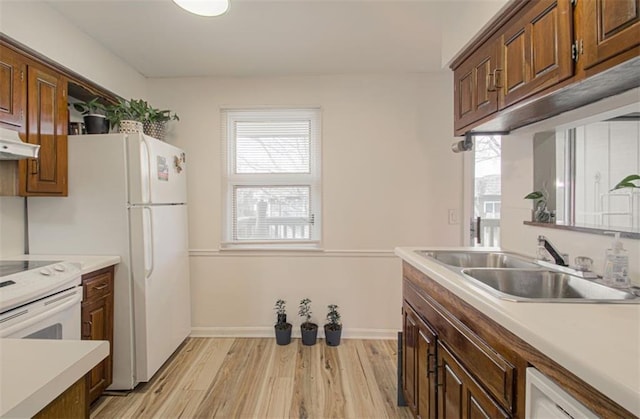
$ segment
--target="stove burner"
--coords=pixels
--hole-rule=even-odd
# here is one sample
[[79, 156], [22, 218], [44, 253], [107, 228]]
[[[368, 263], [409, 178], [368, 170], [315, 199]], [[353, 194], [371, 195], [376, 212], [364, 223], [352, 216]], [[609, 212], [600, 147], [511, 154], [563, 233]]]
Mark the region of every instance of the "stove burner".
[[6, 260], [4, 261], [0, 261], [0, 277], [3, 277], [22, 272], [58, 263], [62, 261], [33, 261], [29, 260], [19, 261], [14, 261]]

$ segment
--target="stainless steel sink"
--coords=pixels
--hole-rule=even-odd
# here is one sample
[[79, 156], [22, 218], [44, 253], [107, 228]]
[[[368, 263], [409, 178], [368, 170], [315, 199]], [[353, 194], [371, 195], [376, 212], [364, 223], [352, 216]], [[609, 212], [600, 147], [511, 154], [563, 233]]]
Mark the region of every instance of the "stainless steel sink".
[[502, 252], [478, 251], [417, 251], [421, 255], [432, 258], [443, 264], [455, 267], [468, 268], [538, 268], [540, 267], [532, 261], [510, 253]]
[[462, 274], [474, 284], [480, 286], [499, 298], [515, 301], [558, 302], [640, 302], [640, 298], [629, 292], [612, 288], [587, 280], [564, 273], [547, 270], [535, 269], [462, 269]]

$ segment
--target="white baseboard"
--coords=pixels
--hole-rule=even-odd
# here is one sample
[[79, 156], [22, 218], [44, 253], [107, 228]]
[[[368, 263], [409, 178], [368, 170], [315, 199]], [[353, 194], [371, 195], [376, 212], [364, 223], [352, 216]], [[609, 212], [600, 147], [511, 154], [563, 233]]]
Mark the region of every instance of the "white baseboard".
[[[263, 338], [274, 337], [274, 331], [273, 327], [193, 327], [189, 337], [217, 337], [250, 338]], [[398, 331], [394, 329], [353, 329], [343, 328], [342, 338], [347, 339], [368, 339], [391, 340], [396, 340]], [[292, 333], [292, 338], [300, 338], [300, 328], [294, 327]], [[321, 325], [318, 331], [318, 338], [324, 338], [324, 331]]]

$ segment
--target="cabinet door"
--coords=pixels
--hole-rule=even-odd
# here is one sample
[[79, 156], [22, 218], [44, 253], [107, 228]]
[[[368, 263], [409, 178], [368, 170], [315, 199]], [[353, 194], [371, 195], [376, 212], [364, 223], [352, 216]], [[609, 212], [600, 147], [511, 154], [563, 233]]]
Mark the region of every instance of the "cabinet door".
[[417, 348], [417, 385], [418, 403], [417, 407], [418, 417], [425, 419], [435, 419], [437, 414], [436, 403], [436, 370], [437, 366], [436, 351], [436, 334], [429, 326], [418, 319]]
[[28, 127], [27, 142], [40, 145], [39, 159], [24, 159], [19, 162], [20, 174], [20, 194], [24, 196], [36, 195], [67, 196], [67, 114], [66, 79], [54, 71], [34, 65], [28, 65]]
[[572, 35], [572, 10], [568, 0], [541, 0], [530, 4], [533, 5], [525, 9], [505, 29], [500, 39], [502, 61], [502, 66], [497, 70], [496, 83], [500, 89], [499, 105], [501, 109], [546, 88], [565, 80], [573, 75], [573, 62], [571, 57]]
[[[83, 302], [82, 305], [82, 340], [105, 340], [113, 342], [112, 335], [113, 302], [111, 295], [107, 295], [102, 298]], [[89, 401], [92, 402], [97, 399], [112, 381], [112, 356], [110, 355], [92, 369], [89, 374]]]
[[439, 418], [504, 418], [510, 417], [498, 405], [478, 384], [454, 356], [442, 343], [438, 341], [439, 377]]
[[26, 63], [21, 55], [6, 47], [0, 45], [0, 122], [19, 129], [24, 133], [25, 119], [26, 87]]
[[587, 69], [619, 54], [640, 46], [640, 1], [636, 0], [584, 0], [582, 5], [583, 9], [583, 34], [584, 62], [583, 67]]
[[494, 77], [498, 59], [497, 42], [489, 41], [481, 47], [462, 63], [454, 72], [454, 124], [457, 131], [497, 111], [498, 107], [497, 93], [493, 77]]
[[416, 388], [416, 360], [417, 354], [416, 347], [418, 330], [415, 316], [412, 309], [405, 303], [403, 307], [403, 351], [402, 355], [403, 367], [403, 390], [406, 402], [415, 415], [417, 411]]

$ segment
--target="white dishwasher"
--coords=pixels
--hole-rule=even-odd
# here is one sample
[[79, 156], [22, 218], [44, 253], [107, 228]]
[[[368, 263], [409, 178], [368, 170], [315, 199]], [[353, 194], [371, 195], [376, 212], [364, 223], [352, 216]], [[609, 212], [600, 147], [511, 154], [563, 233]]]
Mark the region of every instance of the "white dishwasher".
[[526, 368], [526, 395], [525, 418], [530, 419], [547, 419], [560, 418], [564, 419], [571, 418], [599, 418], [596, 415], [556, 384], [533, 367]]

